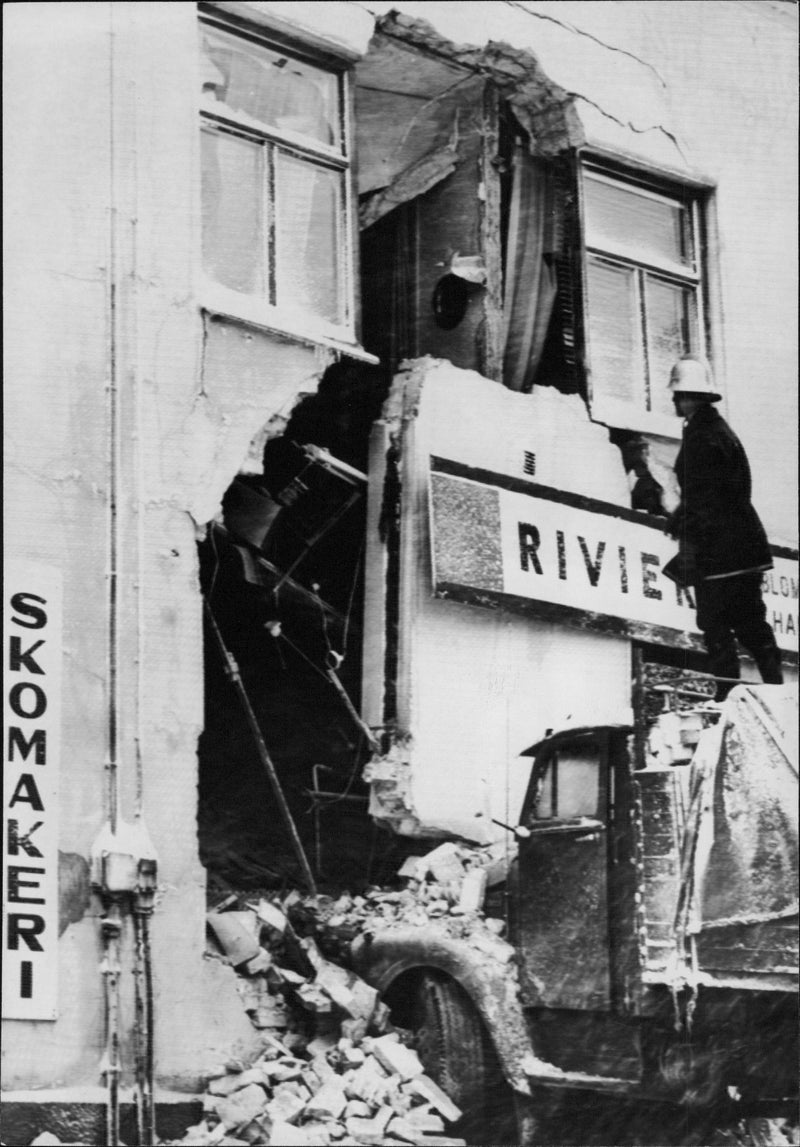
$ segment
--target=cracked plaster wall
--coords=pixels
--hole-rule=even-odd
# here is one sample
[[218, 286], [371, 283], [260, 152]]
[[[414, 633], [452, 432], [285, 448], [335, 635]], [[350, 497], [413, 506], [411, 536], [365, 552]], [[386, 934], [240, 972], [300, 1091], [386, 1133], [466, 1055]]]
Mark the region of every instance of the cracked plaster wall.
[[[785, 256], [797, 246], [797, 5], [761, 0], [633, 0], [592, 4], [581, 0], [517, 0], [506, 3], [467, 0], [456, 5], [444, 0], [368, 0], [364, 6], [380, 17], [394, 9], [403, 18], [430, 22], [432, 35], [456, 44], [461, 59], [495, 41], [532, 53], [551, 86], [573, 102], [578, 134], [576, 140], [663, 170], [704, 176], [716, 186], [709, 266], [715, 293], [714, 361], [726, 394], [723, 410], [748, 449], [754, 476], [754, 498], [772, 541], [797, 546], [797, 261]], [[656, 441], [660, 457], [667, 465], [674, 450]]]
[[[536, 453], [536, 482], [622, 505], [628, 504], [628, 489], [618, 450], [609, 442], [607, 429], [590, 422], [582, 399], [538, 387], [529, 395], [514, 393], [470, 371], [458, 370], [445, 360], [418, 359], [397, 376], [385, 408], [385, 420], [391, 434], [403, 433], [403, 472], [398, 691], [398, 747], [392, 755], [392, 770], [405, 788], [405, 802], [426, 832], [449, 832], [479, 839], [503, 835], [474, 814], [514, 823], [528, 778], [530, 762], [518, 755], [552, 728], [630, 721], [630, 648], [628, 640], [583, 632], [551, 623], [432, 598], [426, 474], [430, 454], [514, 477], [524, 477], [524, 451]], [[375, 607], [368, 597], [380, 589], [368, 583], [367, 611]], [[376, 538], [367, 538], [376, 562]], [[591, 469], [581, 463], [591, 457]]]
[[[254, 1039], [228, 969], [204, 959], [205, 874], [197, 858], [197, 739], [203, 723], [203, 651], [196, 548], [197, 528], [215, 514], [225, 489], [243, 462], [251, 439], [299, 392], [313, 389], [327, 356], [202, 316], [194, 293], [199, 233], [197, 162], [195, 5], [27, 5], [7, 26], [9, 120], [7, 202], [6, 483], [6, 552], [61, 569], [64, 581], [63, 681], [59, 847], [66, 853], [85, 858], [108, 813], [107, 778], [110, 451], [116, 443], [119, 612], [118, 704], [120, 816], [130, 822], [140, 806], [159, 858], [160, 893], [153, 923], [158, 1084], [193, 1090], [204, 1070]], [[59, 1017], [54, 1023], [4, 1022], [4, 1088], [97, 1085], [104, 1038], [99, 901], [75, 896], [58, 947]], [[128, 934], [123, 949], [123, 1083], [131, 1071], [132, 945]], [[117, 390], [117, 418], [111, 436], [111, 379]]]

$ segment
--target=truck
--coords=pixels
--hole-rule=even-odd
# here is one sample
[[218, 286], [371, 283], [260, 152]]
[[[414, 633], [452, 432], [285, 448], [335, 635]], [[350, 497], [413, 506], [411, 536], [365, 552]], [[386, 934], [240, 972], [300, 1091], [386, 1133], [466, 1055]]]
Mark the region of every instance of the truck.
[[[738, 686], [722, 706], [683, 697], [680, 684], [664, 687], [666, 710], [657, 716], [644, 740], [633, 726], [603, 725], [551, 732], [522, 755], [533, 766], [514, 835], [517, 848], [499, 897], [508, 928], [505, 954], [438, 927], [400, 927], [369, 932], [353, 941], [354, 966], [391, 1004], [395, 1021], [414, 1030], [422, 1063], [465, 1113], [460, 1129], [468, 1142], [557, 1142], [566, 1119], [574, 1131], [582, 1109], [604, 1124], [600, 1142], [705, 1142], [715, 1121], [768, 1116], [796, 1121], [797, 1081], [798, 892], [797, 763], [792, 752], [797, 690], [776, 686]], [[610, 1138], [609, 1119], [624, 1109], [626, 1133], [648, 1138]], [[631, 1112], [649, 1121], [647, 1131]]]

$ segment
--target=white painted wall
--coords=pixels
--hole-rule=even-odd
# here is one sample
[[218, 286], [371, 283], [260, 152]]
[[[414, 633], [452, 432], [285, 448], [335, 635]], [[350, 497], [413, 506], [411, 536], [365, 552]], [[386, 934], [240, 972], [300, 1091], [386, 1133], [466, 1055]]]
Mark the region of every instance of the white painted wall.
[[[484, 818], [514, 822], [529, 774], [530, 760], [518, 756], [548, 731], [589, 724], [630, 722], [630, 646], [627, 640], [572, 630], [558, 625], [433, 598], [428, 525], [427, 478], [431, 454], [518, 478], [524, 477], [524, 451], [536, 453], [536, 482], [619, 504], [627, 502], [627, 484], [618, 449], [609, 443], [607, 430], [590, 422], [582, 400], [545, 389], [524, 396], [441, 360], [422, 359], [396, 380], [388, 408], [398, 415], [388, 426], [398, 429], [401, 417], [400, 394], [405, 388], [401, 556], [400, 659], [398, 675], [398, 735], [410, 738], [398, 754], [407, 763], [408, 803], [425, 830], [455, 833], [482, 840], [504, 836]], [[371, 535], [367, 542], [377, 557], [378, 543]]]
[[711, 258], [721, 297], [722, 323], [716, 333], [715, 358], [727, 393], [723, 411], [748, 450], [754, 475], [754, 500], [773, 542], [797, 546], [797, 151], [798, 125], [797, 5], [779, 0], [526, 0], [514, 5], [480, 0], [364, 0], [364, 7], [380, 16], [392, 9], [431, 22], [437, 31], [460, 45], [484, 45], [490, 38], [532, 51], [550, 78], [573, 95], [588, 141], [642, 158], [650, 163], [704, 174], [716, 184], [716, 207], [719, 229], [718, 258]]

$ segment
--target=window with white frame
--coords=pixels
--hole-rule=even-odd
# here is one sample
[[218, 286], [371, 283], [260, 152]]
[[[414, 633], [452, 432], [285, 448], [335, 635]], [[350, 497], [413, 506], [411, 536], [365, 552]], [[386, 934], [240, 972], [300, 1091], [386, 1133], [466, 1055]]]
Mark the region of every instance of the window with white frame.
[[276, 325], [314, 324], [317, 329], [339, 336], [353, 337], [348, 131], [344, 74], [212, 20], [200, 22], [201, 61], [202, 263], [205, 278], [233, 302], [231, 309]]
[[674, 417], [668, 384], [672, 364], [685, 353], [704, 353], [699, 203], [695, 195], [624, 179], [584, 163], [582, 171], [586, 303], [585, 328], [590, 369], [593, 413], [605, 421], [626, 408], [641, 415]]

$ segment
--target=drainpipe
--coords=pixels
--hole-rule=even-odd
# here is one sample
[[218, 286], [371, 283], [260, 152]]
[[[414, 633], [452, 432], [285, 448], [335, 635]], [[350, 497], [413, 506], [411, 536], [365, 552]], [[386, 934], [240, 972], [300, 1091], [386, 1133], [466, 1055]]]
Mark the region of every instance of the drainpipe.
[[[139, 431], [142, 424], [141, 397], [136, 370], [137, 339], [131, 347], [123, 347], [123, 313], [136, 321], [135, 240], [131, 244], [132, 259], [124, 261], [125, 298], [121, 297], [120, 248], [121, 231], [120, 196], [119, 171], [120, 145], [116, 129], [126, 112], [136, 125], [136, 88], [115, 74], [120, 61], [117, 27], [125, 31], [131, 12], [116, 10], [113, 1], [108, 4], [109, 64], [108, 70], [110, 211], [107, 280], [108, 331], [107, 396], [108, 461], [107, 571], [106, 576], [107, 645], [106, 751], [105, 758], [107, 821], [91, 849], [91, 881], [105, 908], [101, 922], [104, 956], [101, 967], [106, 1005], [106, 1048], [103, 1063], [107, 1089], [106, 1142], [109, 1147], [119, 1146], [121, 1054], [120, 1006], [121, 954], [129, 919], [133, 924], [137, 1124], [139, 1147], [152, 1147], [155, 1141], [153, 1083], [153, 986], [150, 927], [156, 888], [157, 860], [143, 820], [142, 762], [140, 742], [143, 634], [143, 611], [141, 573], [143, 565], [142, 468], [138, 453]], [[119, 777], [121, 709], [120, 680], [120, 565], [125, 533], [120, 503], [123, 435], [122, 400], [119, 384], [126, 356], [134, 355], [133, 370], [136, 466], [136, 558], [137, 562], [136, 611], [138, 639], [135, 663], [135, 759], [136, 777], [135, 824], [127, 824], [122, 817]], [[133, 193], [135, 198], [136, 136], [130, 142]], [[136, 206], [134, 202], [131, 227], [135, 227]]]

